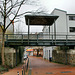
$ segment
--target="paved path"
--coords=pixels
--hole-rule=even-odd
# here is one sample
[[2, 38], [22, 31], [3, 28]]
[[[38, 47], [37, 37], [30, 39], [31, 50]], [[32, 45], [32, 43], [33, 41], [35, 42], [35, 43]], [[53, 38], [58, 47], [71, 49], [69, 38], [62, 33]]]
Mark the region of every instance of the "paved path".
[[46, 60], [44, 60], [40, 57], [30, 57], [30, 62], [32, 70], [31, 72], [33, 73], [30, 75], [75, 75], [75, 67], [70, 66], [66, 65], [60, 64], [49, 62]]
[[[25, 61], [24, 64], [22, 64], [15, 68], [9, 70], [9, 71], [2, 74], [0, 72], [0, 75], [18, 75], [17, 71], [18, 73], [19, 71], [19, 75], [22, 75], [22, 71], [23, 65], [25, 68]], [[27, 71], [25, 75], [28, 75], [28, 73]], [[26, 63], [27, 63], [27, 62], [26, 61]]]
[[[26, 75], [75, 75], [75, 67], [65, 65], [61, 64], [53, 63], [43, 59], [40, 57], [29, 57], [30, 61], [30, 69], [31, 71], [30, 72], [31, 74], [26, 73]], [[3, 73], [5, 74], [0, 74], [1, 75], [17, 75], [17, 71], [19, 71], [20, 74], [18, 75], [22, 75], [22, 66], [24, 65], [20, 65], [20, 66], [13, 69], [10, 69], [9, 72]]]

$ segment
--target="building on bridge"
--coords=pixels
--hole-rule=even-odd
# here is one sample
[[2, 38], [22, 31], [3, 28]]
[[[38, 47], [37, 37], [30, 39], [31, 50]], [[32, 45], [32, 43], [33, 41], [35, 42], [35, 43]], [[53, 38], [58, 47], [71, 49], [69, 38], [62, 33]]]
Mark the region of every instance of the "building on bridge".
[[[67, 14], [67, 12], [56, 8], [52, 12], [52, 13], [50, 14], [59, 16], [55, 23], [56, 24], [54, 28], [54, 24], [50, 26], [50, 29], [49, 26], [45, 26], [43, 27], [43, 33], [49, 33], [50, 32], [50, 35], [54, 35], [56, 33], [56, 35], [75, 35], [75, 14]], [[52, 57], [52, 51], [54, 49], [54, 46], [53, 47], [50, 47], [48, 46], [48, 47], [45, 47], [45, 46], [43, 47], [43, 52], [44, 52], [43, 58], [49, 59], [49, 57]], [[74, 36], [71, 36], [69, 37], [71, 39], [71, 38], [75, 38]], [[71, 46], [69, 48], [72, 48], [73, 50], [74, 46], [71, 47]], [[59, 37], [56, 36], [56, 39], [59, 38]], [[61, 36], [60, 38], [62, 38]], [[63, 37], [64, 37], [64, 36]]]

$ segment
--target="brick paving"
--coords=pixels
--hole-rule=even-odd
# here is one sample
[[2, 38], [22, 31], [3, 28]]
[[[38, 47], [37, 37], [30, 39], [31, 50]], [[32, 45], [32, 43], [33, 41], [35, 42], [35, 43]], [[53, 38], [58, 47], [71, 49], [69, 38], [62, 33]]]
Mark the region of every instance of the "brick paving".
[[69, 66], [71, 65], [66, 65], [54, 63], [48, 61], [43, 59], [40, 57], [30, 57], [30, 59], [32, 71], [31, 70], [32, 74], [30, 75], [75, 75], [75, 67]]
[[[11, 69], [9, 69], [9, 71], [2, 74], [0, 72], [0, 75], [18, 75], [17, 71], [18, 73], [19, 71], [19, 75], [22, 75], [22, 71], [23, 65], [25, 68], [25, 62], [24, 60], [24, 64], [22, 64], [15, 68]], [[26, 72], [25, 75], [28, 75], [28, 72]], [[26, 63], [27, 63], [27, 62], [26, 61]]]
[[[49, 62], [48, 60], [45, 60], [41, 57], [29, 57], [30, 61], [30, 65], [29, 69], [31, 74], [28, 74], [28, 72], [24, 75], [75, 75], [75, 67], [69, 66], [71, 65], [66, 65]], [[5, 74], [0, 74], [1, 75], [17, 75], [17, 71], [19, 71], [20, 74], [18, 75], [22, 75], [22, 69], [23, 65], [21, 65], [13, 69], [10, 69], [9, 72], [3, 73]]]

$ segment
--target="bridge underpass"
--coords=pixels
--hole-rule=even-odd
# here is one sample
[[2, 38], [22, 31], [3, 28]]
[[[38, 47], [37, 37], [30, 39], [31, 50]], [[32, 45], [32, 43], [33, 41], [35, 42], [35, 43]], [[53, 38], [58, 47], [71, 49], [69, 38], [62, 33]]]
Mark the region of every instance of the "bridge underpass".
[[[22, 34], [6, 34], [5, 39], [5, 45], [8, 46], [63, 46], [61, 45], [66, 46], [70, 46], [68, 45], [72, 46], [70, 45], [74, 46], [75, 44], [75, 35], [60, 34], [57, 35], [56, 28], [56, 23], [55, 22], [59, 16], [54, 15], [50, 15], [49, 13], [49, 15], [43, 14], [31, 14], [29, 15], [25, 15], [26, 24], [28, 25], [28, 33]], [[33, 25], [42, 26], [40, 25], [45, 26], [49, 26], [49, 32], [47, 33], [41, 32], [36, 34], [34, 33], [30, 33], [30, 25]], [[54, 32], [52, 33], [50, 33], [50, 27], [53, 23], [54, 25]]]
[[[68, 45], [73, 46], [75, 45], [75, 35], [61, 35], [63, 34], [59, 35], [56, 35], [56, 29], [54, 26], [55, 29], [54, 34], [50, 34], [50, 30], [49, 29], [49, 33], [45, 33], [31, 34], [29, 31], [29, 20], [27, 20], [28, 22], [28, 33], [22, 34], [6, 34], [5, 39], [5, 45], [8, 46], [70, 46]], [[51, 75], [54, 71], [54, 69], [53, 67], [53, 72], [51, 72]], [[49, 73], [50, 75], [50, 72], [45, 72], [48, 74]], [[55, 20], [56, 19], [53, 19], [53, 23]], [[48, 70], [48, 67], [47, 68]]]

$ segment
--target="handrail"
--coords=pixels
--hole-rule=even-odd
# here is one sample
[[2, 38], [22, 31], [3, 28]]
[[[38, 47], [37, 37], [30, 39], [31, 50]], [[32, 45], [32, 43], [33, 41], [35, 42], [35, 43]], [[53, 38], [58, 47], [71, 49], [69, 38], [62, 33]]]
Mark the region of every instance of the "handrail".
[[[29, 39], [37, 39], [37, 41], [40, 39], [53, 39], [51, 40], [55, 39], [54, 37], [55, 37], [54, 35], [50, 35], [50, 36], [49, 38], [49, 34], [28, 34], [30, 35]], [[23, 42], [23, 39], [28, 39], [28, 35], [26, 34], [5, 34], [5, 38], [6, 40], [11, 39], [22, 39]], [[71, 39], [75, 39], [75, 35], [56, 35], [56, 38], [57, 39], [65, 39], [67, 42], [68, 38], [70, 40]]]

